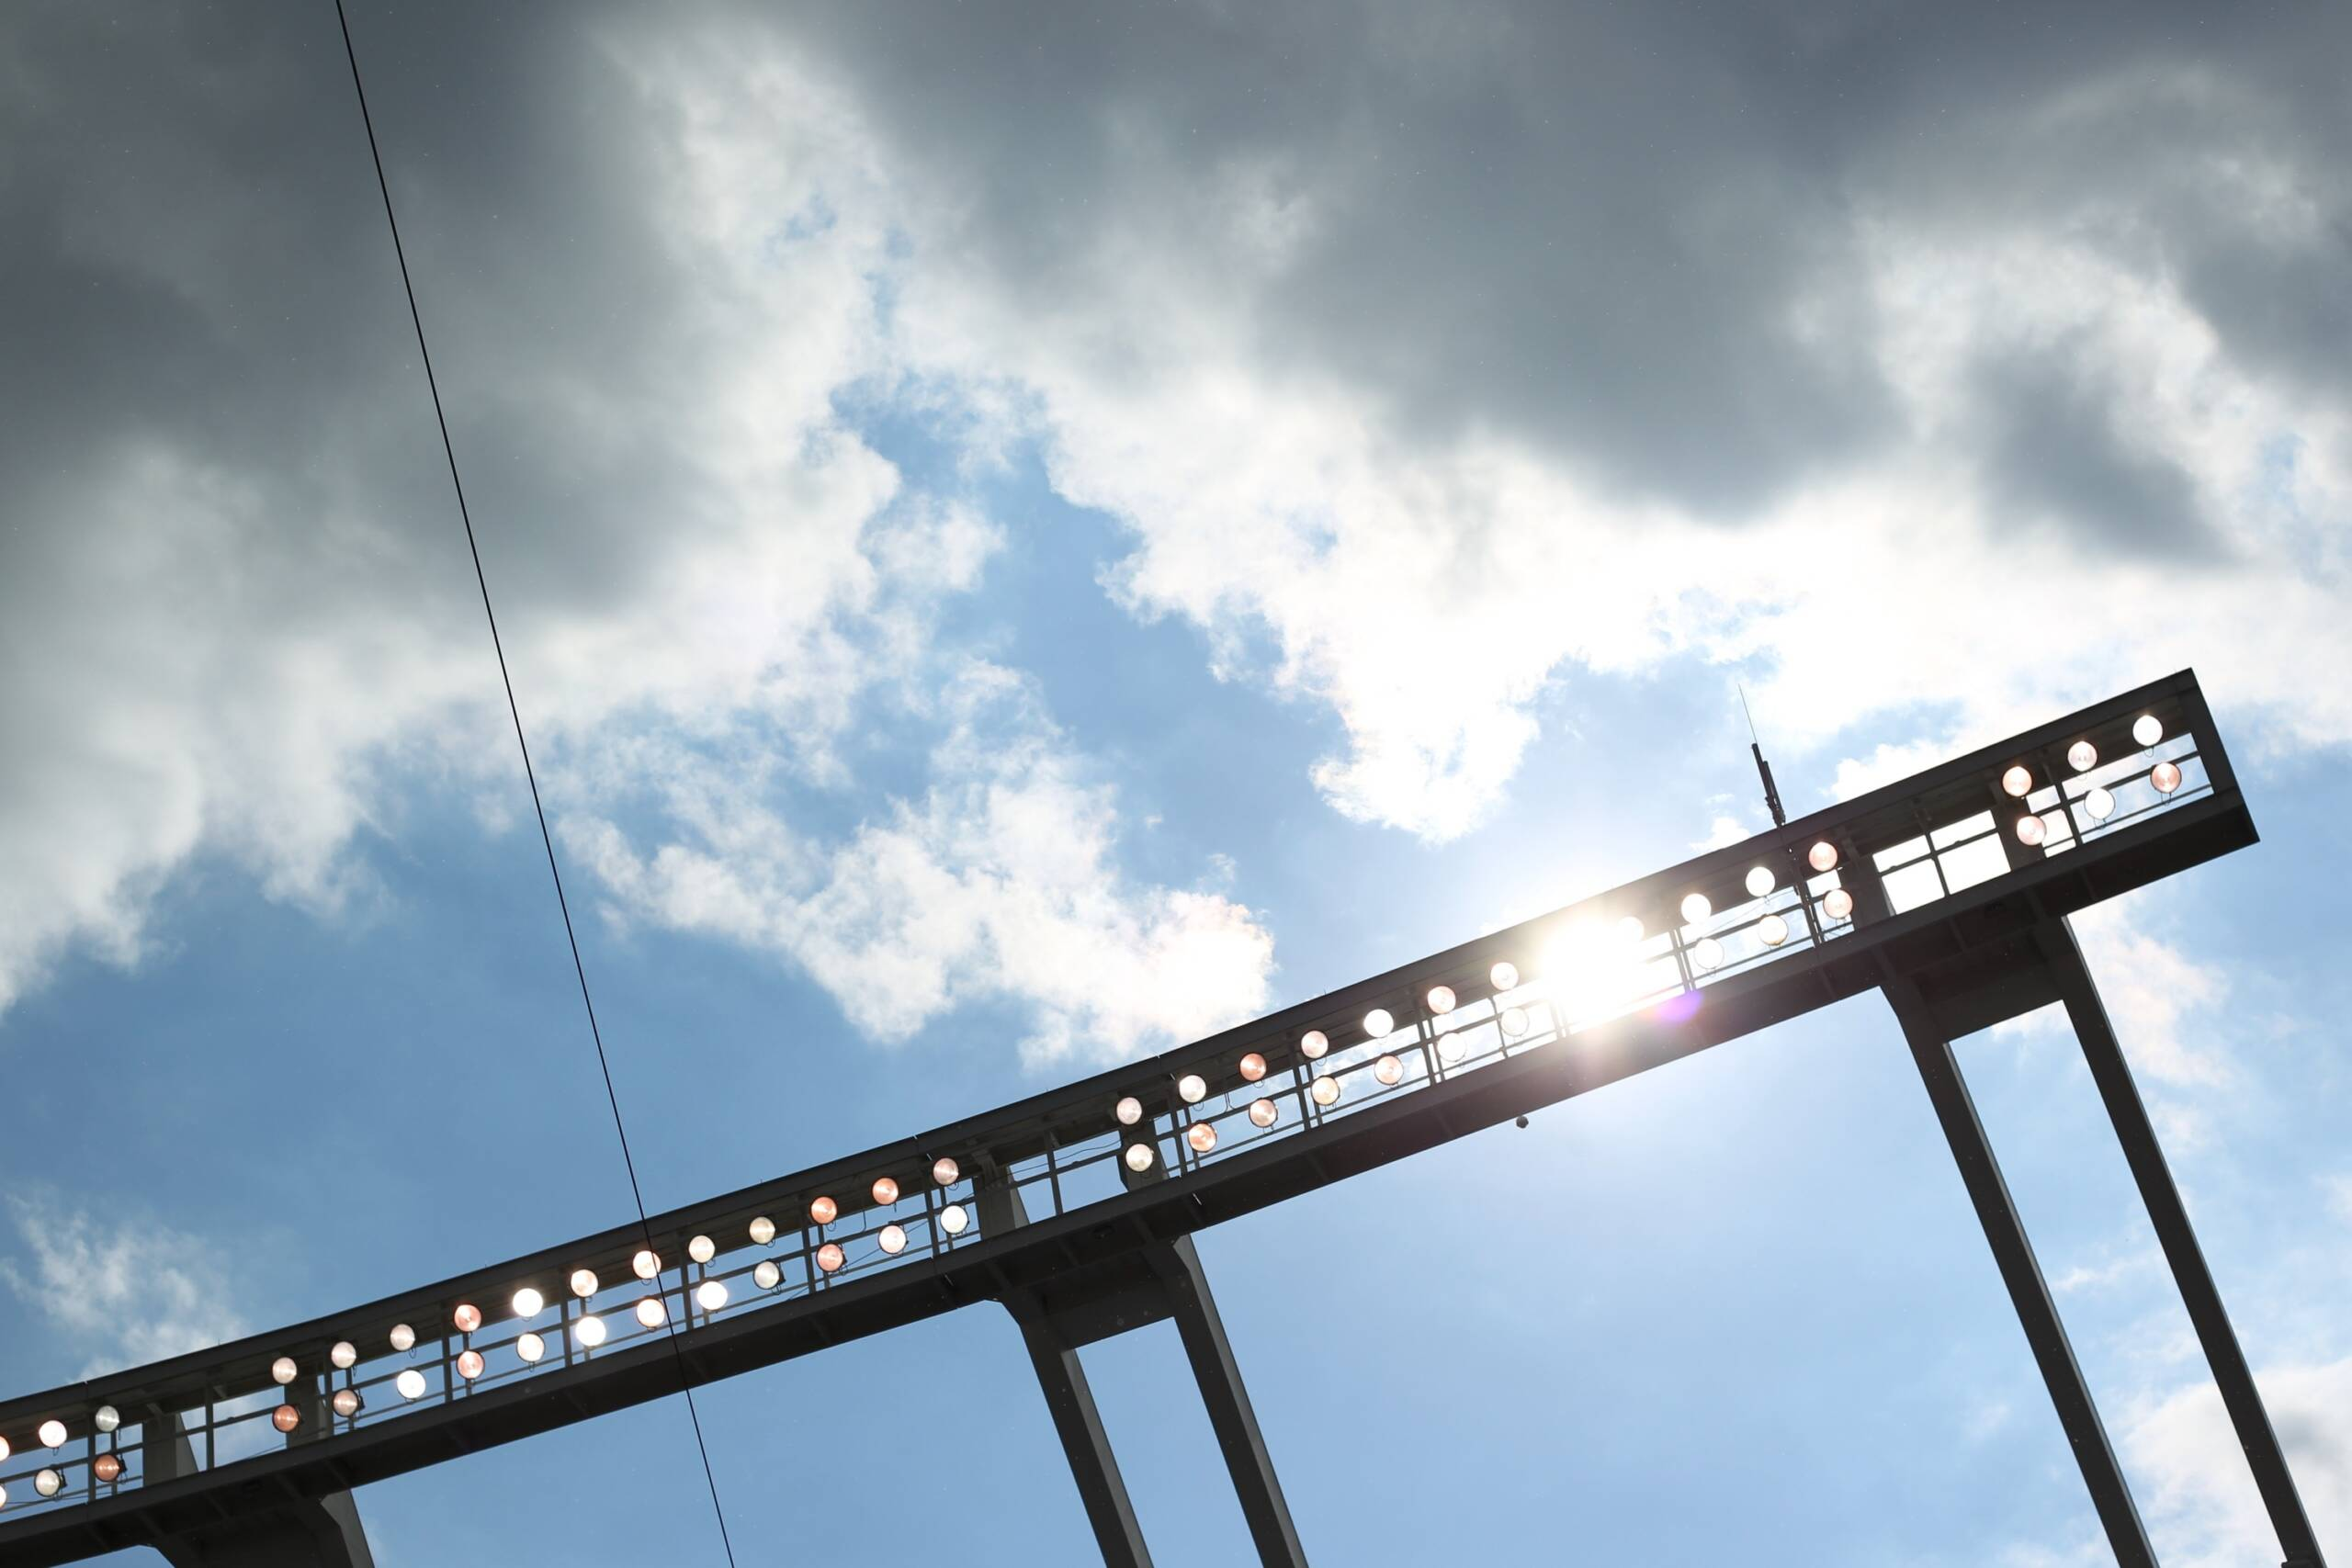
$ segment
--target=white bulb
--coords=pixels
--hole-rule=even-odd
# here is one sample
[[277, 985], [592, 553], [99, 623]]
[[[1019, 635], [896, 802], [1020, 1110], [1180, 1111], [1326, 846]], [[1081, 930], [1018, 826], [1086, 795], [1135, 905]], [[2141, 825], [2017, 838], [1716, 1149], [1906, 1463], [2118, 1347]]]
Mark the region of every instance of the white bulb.
[[1203, 1077], [1195, 1074], [1187, 1074], [1180, 1078], [1177, 1086], [1180, 1097], [1188, 1104], [1198, 1104], [1206, 1095], [1206, 1086]]
[[662, 1270], [659, 1257], [650, 1249], [640, 1249], [632, 1258], [632, 1269], [638, 1279], [649, 1280], [655, 1279]]
[[1272, 1126], [1279, 1117], [1279, 1110], [1275, 1102], [1270, 1099], [1261, 1099], [1252, 1102], [1249, 1111], [1250, 1119], [1257, 1127], [1263, 1128]]
[[575, 1296], [583, 1299], [594, 1296], [599, 1287], [598, 1276], [592, 1270], [584, 1268], [574, 1270], [570, 1277], [570, 1288]]
[[1116, 1120], [1123, 1125], [1130, 1126], [1136, 1125], [1143, 1118], [1143, 1108], [1139, 1100], [1131, 1096], [1121, 1098], [1115, 1108]]
[[705, 1313], [715, 1313], [725, 1307], [729, 1300], [728, 1287], [718, 1280], [712, 1279], [704, 1280], [697, 1285], [695, 1292], [695, 1303]]
[[1642, 920], [1636, 916], [1628, 915], [1621, 919], [1614, 928], [1617, 938], [1621, 944], [1629, 946], [1639, 943], [1645, 936], [1645, 928]]
[[1140, 1173], [1149, 1169], [1153, 1164], [1154, 1156], [1152, 1149], [1148, 1145], [1138, 1143], [1128, 1146], [1125, 1155], [1125, 1162], [1130, 1170]]
[[1694, 925], [1706, 921], [1712, 915], [1712, 903], [1703, 894], [1693, 893], [1685, 897], [1680, 902], [1680, 913], [1685, 923]]
[[2111, 792], [2102, 786], [2094, 786], [2084, 797], [2085, 809], [2095, 821], [2103, 821], [2112, 815], [2115, 809], [2115, 799]]
[[1702, 939], [1692, 947], [1692, 957], [1701, 970], [1713, 970], [1724, 964], [1724, 951], [1720, 942], [1711, 937]]
[[1758, 937], [1769, 947], [1777, 947], [1785, 942], [1789, 934], [1789, 929], [1785, 920], [1779, 915], [1767, 915], [1758, 923]]
[[600, 1316], [591, 1314], [582, 1315], [574, 1325], [573, 1331], [576, 1341], [584, 1348], [594, 1348], [602, 1345], [607, 1337], [607, 1326]]
[[1442, 986], [1431, 987], [1425, 998], [1426, 1006], [1432, 1016], [1442, 1017], [1455, 1010], [1457, 1000], [1454, 991], [1449, 987]]
[[1303, 1055], [1310, 1060], [1321, 1058], [1329, 1049], [1328, 1036], [1320, 1030], [1306, 1032], [1300, 1039], [1300, 1049]]
[[[339, 1370], [348, 1370], [356, 1364], [357, 1354], [355, 1345], [347, 1341], [338, 1341], [331, 1348], [329, 1359], [332, 1364]], [[113, 1427], [102, 1425], [101, 1430], [112, 1430]]]
[[411, 1368], [401, 1371], [395, 1379], [396, 1388], [404, 1399], [413, 1402], [424, 1396], [426, 1387], [425, 1379], [418, 1370]]
[[299, 1373], [297, 1364], [291, 1358], [280, 1357], [272, 1363], [271, 1374], [275, 1382], [282, 1386], [290, 1384]]
[[1514, 964], [1508, 961], [1501, 961], [1495, 964], [1490, 970], [1490, 982], [1496, 991], [1507, 991], [1516, 988], [1520, 982], [1519, 973]]
[[1775, 876], [1770, 868], [1760, 864], [1753, 867], [1747, 873], [1744, 885], [1748, 895], [1752, 897], [1760, 898], [1772, 892], [1776, 884]]
[[753, 1277], [755, 1283], [763, 1290], [773, 1290], [780, 1284], [782, 1277], [780, 1267], [772, 1260], [763, 1259], [754, 1267]]
[[337, 1416], [348, 1418], [356, 1416], [362, 1407], [364, 1402], [358, 1391], [350, 1387], [335, 1391], [332, 1400], [332, 1406]]
[[2019, 841], [2027, 847], [2037, 847], [2042, 844], [2046, 837], [2046, 829], [2042, 819], [2037, 815], [2029, 815], [2019, 818], [2015, 825], [2015, 833]]
[[2002, 774], [2001, 784], [2006, 793], [2014, 797], [2021, 798], [2030, 793], [2032, 786], [2031, 773], [2022, 765], [2012, 765]]
[[1824, 898], [1823, 905], [1826, 913], [1834, 920], [1844, 920], [1851, 916], [1854, 905], [1850, 893], [1843, 887], [1830, 889]]
[[62, 1489], [62, 1478], [60, 1472], [53, 1469], [44, 1468], [39, 1472], [35, 1479], [36, 1491], [43, 1497], [53, 1497]]
[[526, 1319], [537, 1315], [543, 1310], [545, 1303], [542, 1293], [534, 1287], [525, 1287], [515, 1292], [510, 1303], [515, 1316]]
[[1392, 1055], [1385, 1055], [1376, 1061], [1374, 1067], [1374, 1077], [1385, 1086], [1394, 1086], [1399, 1082], [1403, 1075], [1403, 1067], [1399, 1059]]
[[1816, 841], [1809, 850], [1807, 858], [1809, 866], [1816, 873], [1826, 873], [1835, 869], [1838, 863], [1839, 854], [1836, 845], [1825, 840]]
[[[118, 1410], [110, 1404], [100, 1404], [94, 1413], [94, 1423], [100, 1433], [110, 1434], [118, 1430], [120, 1424], [120, 1417]], [[0, 1444], [0, 1459], [6, 1459], [6, 1444]]]
[[1327, 1076], [1316, 1077], [1311, 1088], [1312, 1097], [1318, 1105], [1328, 1107], [1337, 1102], [1340, 1096], [1340, 1086], [1336, 1078]]
[[1389, 1012], [1382, 1009], [1373, 1009], [1365, 1014], [1363, 1021], [1363, 1027], [1368, 1038], [1376, 1039], [1384, 1038], [1394, 1032], [1394, 1021]]
[[687, 1249], [690, 1259], [698, 1264], [707, 1264], [715, 1256], [715, 1244], [708, 1235], [698, 1235], [690, 1239]]
[[2096, 748], [2086, 740], [2078, 740], [2070, 747], [2066, 754], [2069, 766], [2077, 773], [2088, 771], [2098, 763], [2098, 753]]
[[0, 1486], [0, 1506], [5, 1506], [7, 1500], [7, 1493], [5, 1486]]
[[38, 1439], [45, 1449], [55, 1449], [62, 1446], [67, 1439], [67, 1430], [62, 1422], [52, 1418], [42, 1422], [37, 1429]]
[[942, 1212], [940, 1221], [942, 1228], [951, 1236], [962, 1234], [968, 1225], [968, 1213], [961, 1204], [949, 1204]]
[[394, 1325], [389, 1335], [389, 1341], [393, 1350], [403, 1352], [410, 1350], [415, 1343], [415, 1335], [412, 1326], [404, 1323]]
[[1442, 1063], [1448, 1066], [1456, 1065], [1464, 1056], [1464, 1048], [1460, 1035], [1453, 1032], [1447, 1032], [1440, 1036], [1436, 1043], [1437, 1053]]
[[8, 1458], [12, 1450], [5, 1438], [0, 1438], [0, 1461], [4, 1461]]
[[1500, 1028], [1506, 1036], [1515, 1038], [1527, 1032], [1529, 1026], [1529, 1016], [1524, 1009], [1513, 1007], [1504, 1010], [1500, 1017]]
[[753, 1218], [748, 1228], [749, 1236], [755, 1246], [765, 1246], [773, 1242], [776, 1228], [772, 1220], [764, 1216]]
[[662, 1327], [667, 1321], [666, 1305], [660, 1297], [647, 1297], [640, 1300], [635, 1309], [636, 1319], [646, 1328]]
[[518, 1337], [516, 1343], [517, 1354], [525, 1363], [537, 1363], [544, 1357], [546, 1350], [545, 1339], [538, 1333], [526, 1331]]
[[907, 1244], [907, 1232], [896, 1223], [884, 1225], [876, 1239], [882, 1251], [888, 1255], [895, 1256], [903, 1251]]
[[954, 1186], [960, 1178], [960, 1167], [954, 1158], [943, 1157], [934, 1161], [932, 1173], [935, 1185], [944, 1188]]
[[2142, 748], [2153, 747], [2164, 738], [2163, 725], [2152, 715], [2143, 715], [2134, 723], [2132, 733], [2134, 742]]

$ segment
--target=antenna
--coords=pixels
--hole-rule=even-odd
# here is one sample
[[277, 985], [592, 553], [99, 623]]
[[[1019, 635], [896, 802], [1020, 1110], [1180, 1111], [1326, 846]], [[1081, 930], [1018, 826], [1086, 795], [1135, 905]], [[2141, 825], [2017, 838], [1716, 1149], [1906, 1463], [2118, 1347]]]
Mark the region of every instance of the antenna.
[[1778, 795], [1770, 768], [1762, 752], [1743, 682], [1736, 684], [1745, 716], [1751, 733], [1751, 751], [1762, 783], [1767, 807], [1776, 827], [1784, 826], [1786, 821], [1785, 811]]

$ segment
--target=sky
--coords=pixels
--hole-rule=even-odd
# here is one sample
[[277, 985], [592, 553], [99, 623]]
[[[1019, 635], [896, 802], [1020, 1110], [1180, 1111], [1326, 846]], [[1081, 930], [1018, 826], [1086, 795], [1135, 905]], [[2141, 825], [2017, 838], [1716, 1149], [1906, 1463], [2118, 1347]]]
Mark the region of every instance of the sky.
[[[2352, 14], [2322, 5], [1512, 4], [353, 5], [352, 29], [645, 1201], [662, 1209], [912, 1133], [1281, 1007], [1764, 829], [1739, 693], [1799, 813], [2184, 666], [2199, 672], [2264, 840], [2077, 922], [2325, 1547], [2352, 1559], [2352, 985], [2324, 911], [2351, 870]], [[23, 1393], [321, 1314], [622, 1222], [633, 1212], [330, 5], [20, 5], [0, 19], [0, 1383]], [[1198, 1242], [1305, 1542], [1323, 1563], [1570, 1562], [2074, 1568], [2112, 1561], [1890, 1012], [1867, 996], [1204, 1234]], [[699, 1398], [740, 1562], [1085, 1562], [1086, 1525], [1010, 1317], [986, 1305], [711, 1387]], [[2194, 1568], [2276, 1561], [2259, 1506], [2072, 1039], [2040, 1014], [1962, 1042], [1959, 1052], [2163, 1561]], [[723, 1562], [684, 1405], [672, 1399], [363, 1489], [357, 1505], [383, 1564]], [[1089, 1349], [1092, 1382], [1159, 1562], [1245, 1562], [1248, 1538], [1170, 1325]]]

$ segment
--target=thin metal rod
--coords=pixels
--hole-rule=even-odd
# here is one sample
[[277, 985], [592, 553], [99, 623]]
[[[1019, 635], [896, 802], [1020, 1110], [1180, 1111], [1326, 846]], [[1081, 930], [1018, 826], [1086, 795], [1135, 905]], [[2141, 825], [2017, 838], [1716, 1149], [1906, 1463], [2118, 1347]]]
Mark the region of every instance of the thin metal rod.
[[2044, 930], [2041, 945], [2148, 1213], [2285, 1556], [2287, 1568], [2325, 1568], [2322, 1552], [2251, 1372], [2090, 973], [2068, 925], [2064, 920]]
[[2120, 1568], [2156, 1568], [2156, 1558], [2005, 1181], [1952, 1051], [1917, 986], [1891, 975], [1883, 987], [1900, 1023], [2079, 1467]]

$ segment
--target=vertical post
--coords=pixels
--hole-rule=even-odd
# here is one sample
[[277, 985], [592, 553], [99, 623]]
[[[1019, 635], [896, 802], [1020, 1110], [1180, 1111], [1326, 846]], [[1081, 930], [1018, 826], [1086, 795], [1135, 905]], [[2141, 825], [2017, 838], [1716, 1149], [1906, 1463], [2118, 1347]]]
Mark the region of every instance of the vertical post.
[[2287, 1561], [2285, 1568], [2324, 1568], [2324, 1558], [2256, 1384], [2098, 991], [2068, 925], [2060, 920], [2041, 932], [2041, 945], [2235, 1432]]
[[1948, 1041], [1915, 983], [1890, 974], [1883, 983], [2004, 1280], [2120, 1568], [2157, 1568], [2155, 1556], [2004, 1179]]

